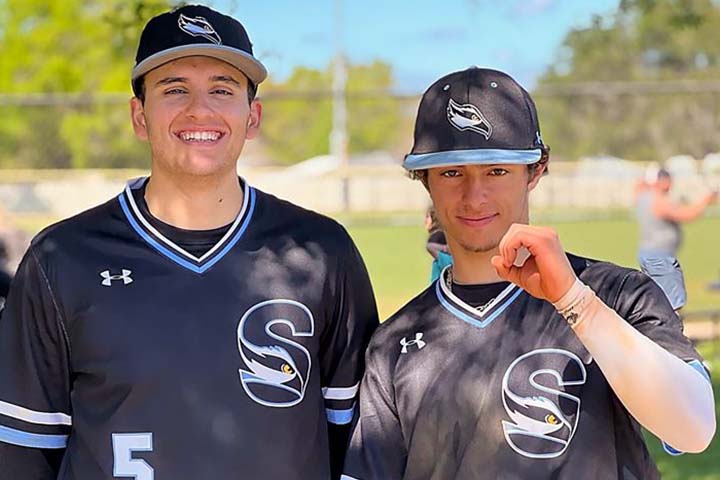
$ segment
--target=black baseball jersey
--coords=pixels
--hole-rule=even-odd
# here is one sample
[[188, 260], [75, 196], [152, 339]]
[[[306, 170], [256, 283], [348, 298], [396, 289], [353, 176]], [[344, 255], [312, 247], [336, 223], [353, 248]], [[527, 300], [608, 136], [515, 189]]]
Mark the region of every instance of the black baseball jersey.
[[[139, 179], [112, 201], [46, 229], [34, 240], [19, 269], [0, 322], [0, 440], [19, 447], [7, 447], [8, 452], [28, 452], [28, 448], [65, 450], [57, 479], [133, 478], [137, 480], [261, 478], [276, 479], [330, 479], [331, 450], [342, 456], [347, 444], [329, 445], [329, 426], [351, 424], [367, 343], [377, 323], [375, 302], [363, 260], [345, 230], [338, 223], [245, 185], [242, 212], [217, 243], [201, 255], [190, 253], [161, 233], [140, 209], [131, 190], [141, 188], [146, 179]], [[34, 478], [7, 473], [5, 457], [0, 463], [0, 478]]]
[[[346, 459], [343, 480], [550, 479], [651, 479], [659, 476], [644, 443], [640, 427], [618, 400], [596, 363], [568, 325], [549, 302], [536, 299], [512, 283], [479, 311], [457, 297], [441, 277], [379, 328], [371, 341], [366, 358], [367, 368], [360, 394], [360, 411]], [[608, 305], [642, 333], [685, 361], [698, 362], [702, 359], [682, 332], [682, 325], [657, 284], [639, 272], [570, 255], [571, 263], [579, 277]]]

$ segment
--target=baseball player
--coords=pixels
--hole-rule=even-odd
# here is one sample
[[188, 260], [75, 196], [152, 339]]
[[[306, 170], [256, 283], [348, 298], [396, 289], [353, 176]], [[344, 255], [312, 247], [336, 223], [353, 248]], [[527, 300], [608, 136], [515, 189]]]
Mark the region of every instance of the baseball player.
[[230, 479], [235, 478], [326, 479], [340, 475], [367, 343], [377, 323], [374, 297], [362, 259], [345, 230], [338, 223], [256, 189], [235, 172], [244, 141], [257, 136], [263, 108], [253, 95], [267, 71], [254, 56], [247, 33], [238, 21], [203, 6], [186, 6], [151, 19], [142, 32], [133, 73], [132, 123], [138, 138], [149, 141], [152, 163], [150, 177], [131, 181], [119, 196], [98, 207], [50, 227], [36, 237], [17, 272], [0, 326], [0, 479]]
[[649, 172], [650, 185], [638, 192], [636, 200], [636, 212], [640, 236], [638, 255], [640, 269], [654, 280], [665, 293], [674, 309], [678, 312], [688, 303], [683, 271], [677, 257], [683, 239], [682, 224], [692, 221], [700, 217], [708, 206], [717, 201], [718, 192], [709, 192], [690, 204], [684, 205], [673, 201], [670, 197], [672, 178], [671, 173], [663, 168], [655, 172]]
[[657, 284], [640, 272], [566, 253], [553, 229], [529, 225], [528, 197], [546, 169], [550, 149], [542, 141], [535, 106], [528, 93], [506, 73], [473, 67], [441, 78], [424, 93], [417, 116], [414, 147], [403, 163], [427, 187], [455, 262], [437, 280], [388, 320], [375, 332], [366, 357], [367, 369], [360, 392], [360, 410], [344, 469], [344, 480], [543, 479], [651, 479], [659, 476], [642, 438], [641, 424], [678, 451], [700, 452], [709, 444], [716, 428], [712, 387], [699, 355], [682, 332], [678, 318]]

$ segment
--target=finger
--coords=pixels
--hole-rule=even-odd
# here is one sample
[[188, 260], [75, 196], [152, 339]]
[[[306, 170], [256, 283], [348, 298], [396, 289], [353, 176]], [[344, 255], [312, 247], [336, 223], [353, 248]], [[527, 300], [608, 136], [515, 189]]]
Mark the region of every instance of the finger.
[[506, 267], [514, 266], [522, 266], [530, 255], [534, 255], [541, 240], [542, 233], [536, 228], [525, 226], [517, 226], [507, 237], [501, 249], [501, 253]]
[[502, 256], [504, 267], [511, 267], [516, 259], [518, 249], [523, 246], [521, 241], [517, 241], [522, 234], [524, 225], [516, 224], [512, 224], [501, 241], [499, 247], [500, 255]]
[[510, 267], [505, 266], [502, 258], [499, 254], [491, 258], [491, 263], [495, 269], [498, 276], [504, 280], [508, 281], [512, 283], [518, 284], [519, 278], [520, 273], [518, 268], [511, 265]]

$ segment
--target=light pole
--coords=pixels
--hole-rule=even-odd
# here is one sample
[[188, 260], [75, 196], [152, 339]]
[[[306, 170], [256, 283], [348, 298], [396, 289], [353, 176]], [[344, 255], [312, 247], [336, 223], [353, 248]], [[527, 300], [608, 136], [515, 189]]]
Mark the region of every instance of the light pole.
[[342, 7], [342, 0], [335, 0], [335, 20], [334, 24], [335, 36], [335, 52], [333, 64], [332, 102], [333, 106], [332, 125], [329, 141], [331, 155], [338, 159], [341, 173], [342, 191], [342, 207], [345, 212], [350, 211], [350, 199], [348, 169], [349, 162], [348, 151], [347, 116], [346, 92], [347, 76], [347, 64], [343, 50], [342, 35], [343, 16]]

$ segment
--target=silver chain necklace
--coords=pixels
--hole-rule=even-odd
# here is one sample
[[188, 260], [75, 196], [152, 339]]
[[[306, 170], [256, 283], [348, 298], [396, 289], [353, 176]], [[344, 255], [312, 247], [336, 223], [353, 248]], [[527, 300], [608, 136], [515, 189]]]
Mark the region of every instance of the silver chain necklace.
[[[447, 275], [445, 280], [448, 290], [453, 294], [452, 287], [453, 281], [452, 266], [448, 267]], [[483, 313], [493, 302], [497, 298], [496, 296], [491, 298], [484, 304], [473, 308], [479, 312], [479, 313]]]

